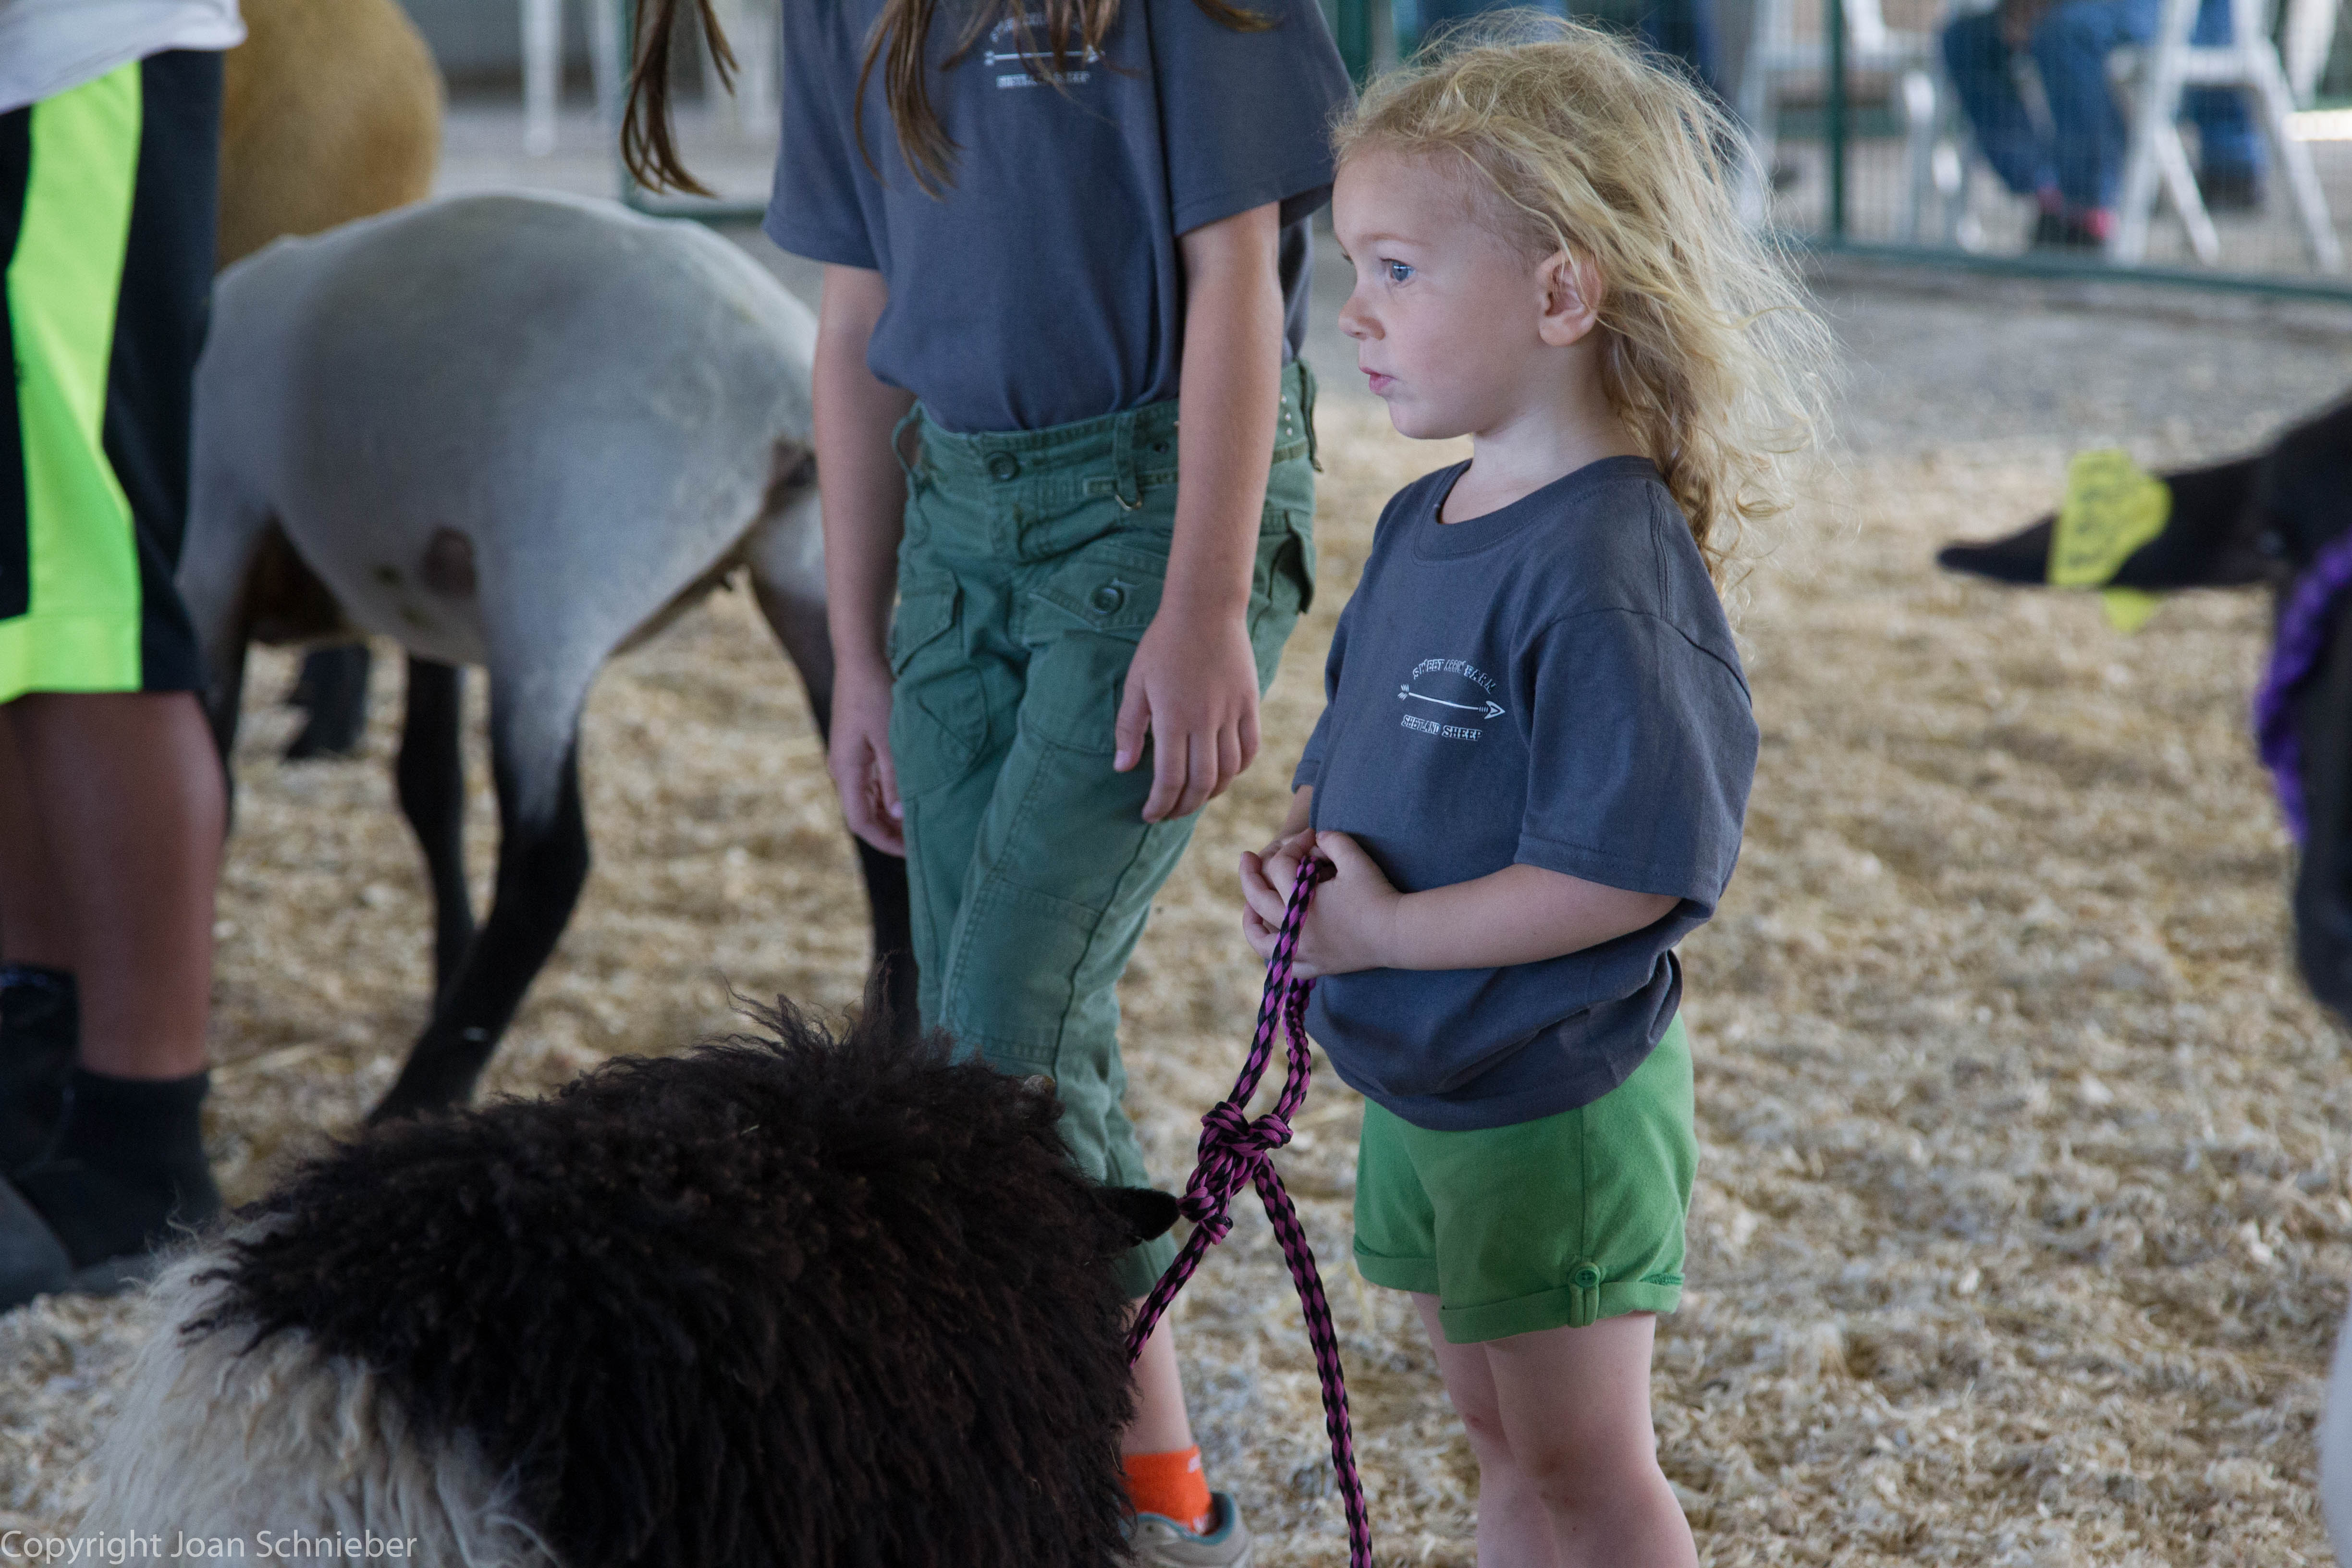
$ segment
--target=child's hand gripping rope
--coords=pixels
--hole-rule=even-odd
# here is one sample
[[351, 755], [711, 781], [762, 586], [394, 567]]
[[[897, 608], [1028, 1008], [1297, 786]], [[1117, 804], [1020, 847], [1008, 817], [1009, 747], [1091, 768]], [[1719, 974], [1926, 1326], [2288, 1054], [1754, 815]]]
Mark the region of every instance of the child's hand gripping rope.
[[[1198, 1163], [1179, 1206], [1195, 1228], [1139, 1312], [1130, 1329], [1128, 1346], [1130, 1364], [1207, 1249], [1230, 1232], [1229, 1205], [1245, 1182], [1255, 1185], [1265, 1207], [1298, 1293], [1320, 1381], [1334, 1465], [1349, 1522], [1350, 1568], [1373, 1568], [1369, 1517], [1355, 1464], [1344, 1376], [1329, 1309], [1303, 1227], [1270, 1159], [1292, 1137], [1290, 1121], [1307, 1097], [1312, 1066], [1302, 1017], [1312, 982], [1292, 976], [1299, 930], [1317, 883], [1333, 874], [1331, 865], [1309, 855], [1302, 859], [1269, 957], [1267, 977], [1253, 1042], [1233, 1092], [1204, 1116]], [[1285, 1035], [1287, 1057], [1286, 1081], [1272, 1110], [1252, 1122], [1244, 1110], [1270, 1058], [1278, 1021]]]

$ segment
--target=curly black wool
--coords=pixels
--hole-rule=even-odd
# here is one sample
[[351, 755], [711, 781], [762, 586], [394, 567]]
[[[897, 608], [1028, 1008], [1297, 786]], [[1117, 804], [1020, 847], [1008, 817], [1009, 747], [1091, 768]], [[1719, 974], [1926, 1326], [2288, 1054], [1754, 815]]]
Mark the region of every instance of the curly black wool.
[[1117, 1445], [1132, 1404], [1111, 1258], [1174, 1218], [1171, 1198], [1093, 1186], [1067, 1162], [1051, 1090], [950, 1059], [944, 1038], [895, 1044], [879, 1020], [836, 1042], [806, 1016], [782, 1004], [760, 1020], [777, 1038], [725, 1040], [673, 1058], [614, 1060], [553, 1096], [378, 1129], [309, 1163], [243, 1217], [263, 1222], [229, 1248], [220, 1311], [183, 1331], [299, 1331], [370, 1368], [435, 1441], [469, 1432], [567, 1567], [718, 1568], [723, 1564], [1100, 1568], [1119, 1559], [1124, 1499]]

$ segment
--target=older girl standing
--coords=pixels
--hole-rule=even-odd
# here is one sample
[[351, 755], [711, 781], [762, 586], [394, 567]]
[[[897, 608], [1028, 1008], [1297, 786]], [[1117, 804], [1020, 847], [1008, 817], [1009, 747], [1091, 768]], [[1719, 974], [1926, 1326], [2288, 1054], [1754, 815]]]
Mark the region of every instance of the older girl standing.
[[[783, 142], [765, 230], [782, 247], [825, 263], [814, 393], [835, 678], [829, 761], [850, 824], [869, 844], [908, 856], [922, 1017], [1006, 1072], [1050, 1075], [1065, 1105], [1064, 1137], [1082, 1169], [1116, 1184], [1149, 1179], [1122, 1100], [1115, 984], [1198, 812], [1255, 758], [1258, 700], [1312, 586], [1312, 380], [1301, 363], [1311, 214], [1329, 194], [1328, 124], [1350, 100], [1344, 72], [1314, 0], [982, 0], [942, 16], [931, 0], [784, 0]], [[1140, 1563], [1244, 1564], [1250, 1540], [1229, 1499], [1206, 1489], [1164, 1326], [1138, 1367], [1139, 1412], [1125, 1444]], [[1125, 1259], [1122, 1282], [1140, 1299], [1173, 1254], [1164, 1238]]]

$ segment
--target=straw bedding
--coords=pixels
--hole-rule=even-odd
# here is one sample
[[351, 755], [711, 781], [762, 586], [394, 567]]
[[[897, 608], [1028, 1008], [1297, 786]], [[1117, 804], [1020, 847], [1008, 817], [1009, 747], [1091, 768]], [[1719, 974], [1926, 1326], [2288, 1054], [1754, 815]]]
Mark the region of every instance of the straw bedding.
[[[1684, 1310], [1663, 1324], [1654, 1384], [1662, 1453], [1710, 1563], [2286, 1563], [2326, 1558], [2311, 1490], [2320, 1380], [2352, 1267], [2352, 1137], [2342, 1038], [2305, 997], [2284, 959], [2289, 853], [2242, 731], [2264, 616], [2253, 597], [2185, 597], [2126, 641], [2081, 597], [2003, 593], [1935, 574], [1934, 542], [2021, 523], [2054, 497], [2067, 448], [2105, 432], [2155, 461], [2221, 450], [2330, 390], [2342, 344], [2255, 342], [2215, 373], [2193, 356], [2232, 334], [2135, 327], [2137, 361], [1992, 417], [1980, 355], [2015, 323], [2000, 301], [1856, 306], [1846, 329], [1862, 359], [1851, 460], [1772, 541], [1737, 611], [1766, 741], [1740, 873], [1717, 921], [1686, 946], [1704, 1156]], [[741, 594], [723, 595], [606, 674], [591, 702], [583, 756], [597, 864], [574, 923], [500, 1052], [489, 1090], [537, 1093], [610, 1052], [667, 1050], [731, 1024], [726, 986], [839, 1009], [854, 1000], [866, 939], [856, 879], [799, 691]], [[232, 1198], [256, 1195], [278, 1163], [353, 1124], [420, 1025], [429, 971], [424, 882], [387, 780], [399, 682], [380, 679], [366, 764], [280, 765], [287, 658], [258, 659], [240, 763], [240, 815], [221, 900], [211, 1142]], [[1320, 595], [1267, 706], [1261, 763], [1204, 815], [1193, 852], [1166, 890], [1123, 992], [1135, 1108], [1163, 1184], [1181, 1181], [1198, 1113], [1225, 1090], [1245, 1040], [1259, 977], [1234, 929], [1234, 856], [1265, 837], [1319, 701], [1319, 656], [1387, 493], [1450, 454], [1391, 436], [1375, 407], [1327, 401]], [[1331, 1282], [1383, 1561], [1468, 1565], [1475, 1473], [1404, 1301], [1351, 1277], [1345, 1241], [1359, 1103], [1325, 1071], [1283, 1164]], [[1179, 1303], [1194, 1405], [1215, 1483], [1239, 1492], [1272, 1568], [1335, 1560], [1341, 1536], [1305, 1339], [1267, 1227], [1248, 1214]], [[0, 1321], [0, 1525], [70, 1523], [113, 1378], [142, 1325], [135, 1303], [47, 1301]], [[478, 750], [470, 847], [484, 896], [496, 832]], [[2187, 364], [2179, 396], [2150, 386]]]

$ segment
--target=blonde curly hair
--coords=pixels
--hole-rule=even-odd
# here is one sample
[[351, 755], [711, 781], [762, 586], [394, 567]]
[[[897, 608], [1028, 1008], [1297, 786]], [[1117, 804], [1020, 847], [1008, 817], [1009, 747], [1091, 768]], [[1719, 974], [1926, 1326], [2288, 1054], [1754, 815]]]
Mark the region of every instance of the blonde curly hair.
[[1448, 32], [1405, 67], [1377, 80], [1333, 134], [1339, 161], [1373, 151], [1462, 163], [1476, 174], [1483, 210], [1505, 237], [1537, 258], [1562, 251], [1590, 257], [1602, 278], [1603, 385], [1612, 406], [1659, 468], [1718, 580], [1746, 525], [1790, 508], [1796, 457], [1824, 439], [1832, 341], [1785, 252], [1739, 216], [1737, 190], [1748, 169], [1747, 144], [1731, 121], [1673, 64], [1598, 27], [1524, 14]]

